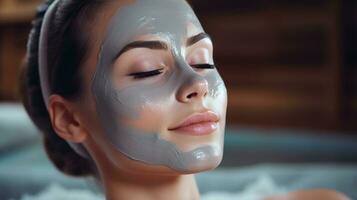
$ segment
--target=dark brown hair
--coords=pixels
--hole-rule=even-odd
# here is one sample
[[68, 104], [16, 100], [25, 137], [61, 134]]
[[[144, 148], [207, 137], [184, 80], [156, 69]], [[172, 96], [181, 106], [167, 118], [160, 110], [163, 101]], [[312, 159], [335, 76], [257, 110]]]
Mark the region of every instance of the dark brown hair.
[[[104, 0], [60, 0], [56, 6], [49, 26], [48, 37], [48, 69], [49, 85], [51, 93], [57, 94], [69, 99], [73, 99], [79, 96], [81, 92], [81, 84], [80, 67], [86, 57], [90, 47], [90, 34], [85, 27], [90, 21], [98, 7], [103, 4]], [[35, 18], [32, 22], [32, 29], [29, 35], [27, 49], [27, 55], [21, 77], [20, 89], [22, 96], [22, 100], [26, 110], [35, 124], [43, 134], [44, 146], [49, 157], [56, 167], [61, 171], [70, 175], [76, 176], [95, 175], [95, 170], [94, 163], [88, 159], [83, 158], [79, 155], [69, 146], [67, 142], [58, 136], [54, 131], [43, 98], [40, 84], [38, 56], [40, 32], [44, 15], [49, 6], [55, 0], [48, 0], [38, 7], [37, 13]]]

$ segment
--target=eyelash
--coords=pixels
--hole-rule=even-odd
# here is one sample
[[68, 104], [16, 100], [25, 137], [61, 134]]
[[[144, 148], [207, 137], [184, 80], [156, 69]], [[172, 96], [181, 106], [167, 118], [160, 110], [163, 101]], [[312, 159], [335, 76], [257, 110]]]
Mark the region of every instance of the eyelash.
[[[159, 69], [150, 71], [142, 72], [132, 73], [128, 75], [134, 77], [134, 79], [140, 79], [149, 77], [158, 75], [162, 73], [164, 68]], [[191, 66], [197, 69], [214, 69], [215, 67], [215, 65], [209, 64], [196, 64]]]
[[193, 65], [190, 65], [193, 67], [197, 69], [212, 69], [216, 68], [215, 65], [209, 64], [197, 64]]
[[145, 72], [141, 72], [133, 73], [129, 74], [129, 76], [133, 76], [135, 78], [133, 79], [138, 79], [145, 78], [161, 74], [163, 70], [163, 68], [155, 70]]

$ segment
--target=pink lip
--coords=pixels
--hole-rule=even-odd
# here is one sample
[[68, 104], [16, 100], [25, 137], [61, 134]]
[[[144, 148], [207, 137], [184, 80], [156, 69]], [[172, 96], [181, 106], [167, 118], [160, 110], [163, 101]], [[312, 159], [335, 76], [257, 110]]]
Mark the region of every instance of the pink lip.
[[206, 135], [211, 133], [217, 129], [219, 119], [218, 115], [211, 111], [195, 114], [185, 119], [181, 124], [176, 127], [172, 128], [169, 128], [169, 131], [175, 131], [181, 134], [193, 135], [195, 136]]

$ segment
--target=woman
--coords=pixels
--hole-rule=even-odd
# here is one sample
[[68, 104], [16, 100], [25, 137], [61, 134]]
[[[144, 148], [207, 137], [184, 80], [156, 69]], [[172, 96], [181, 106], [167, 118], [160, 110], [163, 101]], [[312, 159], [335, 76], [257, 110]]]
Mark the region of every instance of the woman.
[[33, 121], [43, 131], [45, 147], [50, 158], [59, 170], [70, 175], [78, 176], [93, 175], [102, 183], [107, 199], [199, 199], [199, 194], [193, 173], [209, 170], [218, 166], [222, 158], [227, 98], [226, 88], [213, 62], [213, 47], [209, 36], [205, 33], [193, 11], [185, 1], [181, 0], [56, 0], [46, 2], [39, 10], [29, 38], [26, 68], [23, 84], [24, 104]]

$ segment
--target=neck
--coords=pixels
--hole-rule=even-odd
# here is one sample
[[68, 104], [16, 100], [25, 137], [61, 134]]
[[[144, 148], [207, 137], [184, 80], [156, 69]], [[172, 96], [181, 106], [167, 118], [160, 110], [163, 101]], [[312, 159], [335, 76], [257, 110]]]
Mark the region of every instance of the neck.
[[116, 179], [113, 178], [113, 176], [104, 176], [103, 182], [106, 194], [106, 200], [123, 200], [127, 199], [146, 200], [168, 200], [166, 199], [175, 200], [199, 200], [199, 194], [197, 186], [194, 176], [195, 175], [160, 176], [162, 175], [136, 175], [126, 173]]

